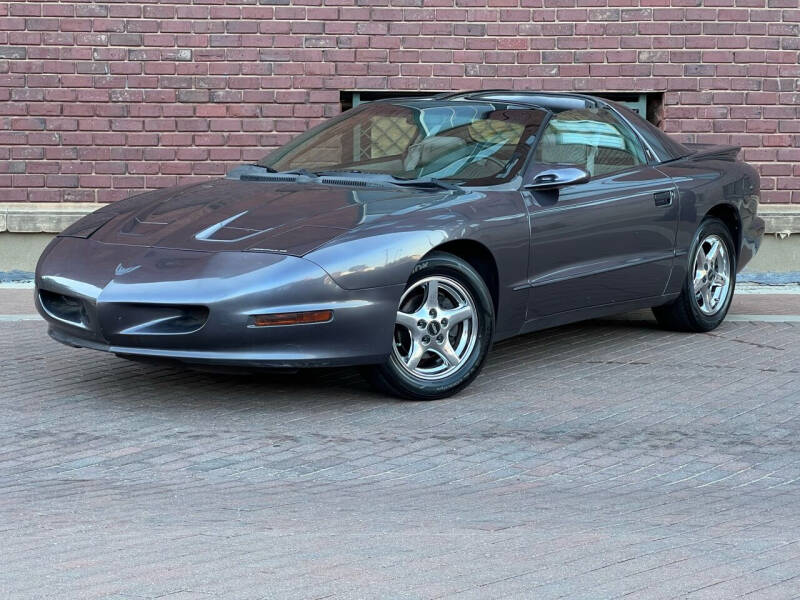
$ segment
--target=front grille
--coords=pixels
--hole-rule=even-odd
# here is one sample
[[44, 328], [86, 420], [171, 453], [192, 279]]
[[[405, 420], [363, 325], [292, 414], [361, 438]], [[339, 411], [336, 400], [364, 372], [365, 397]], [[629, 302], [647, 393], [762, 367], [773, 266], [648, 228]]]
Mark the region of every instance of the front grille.
[[40, 303], [47, 314], [56, 319], [82, 328], [89, 328], [89, 318], [86, 305], [83, 300], [70, 296], [52, 292], [45, 290], [39, 290], [39, 297]]

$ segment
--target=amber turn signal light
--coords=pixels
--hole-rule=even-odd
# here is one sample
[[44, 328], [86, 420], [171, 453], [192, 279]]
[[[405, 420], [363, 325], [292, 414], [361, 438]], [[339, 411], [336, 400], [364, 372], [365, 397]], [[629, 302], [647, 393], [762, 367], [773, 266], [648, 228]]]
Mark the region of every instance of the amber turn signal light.
[[320, 310], [316, 311], [280, 313], [253, 315], [253, 326], [258, 327], [320, 323], [332, 320], [333, 314], [333, 310]]

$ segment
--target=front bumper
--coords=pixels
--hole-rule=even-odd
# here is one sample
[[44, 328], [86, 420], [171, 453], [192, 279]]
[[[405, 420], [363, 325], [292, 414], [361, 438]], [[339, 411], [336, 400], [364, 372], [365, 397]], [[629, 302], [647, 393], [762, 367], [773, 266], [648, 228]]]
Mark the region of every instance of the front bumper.
[[[316, 264], [298, 257], [266, 253], [230, 252], [213, 253], [116, 245], [68, 237], [57, 239], [44, 253], [36, 270], [36, 307], [49, 324], [49, 333], [54, 339], [65, 344], [146, 359], [167, 359], [206, 365], [289, 368], [380, 363], [389, 355], [397, 305], [403, 285], [344, 291]], [[252, 327], [252, 314], [333, 309], [333, 320], [324, 323], [262, 327]], [[66, 298], [72, 304], [63, 312], [52, 298]]]

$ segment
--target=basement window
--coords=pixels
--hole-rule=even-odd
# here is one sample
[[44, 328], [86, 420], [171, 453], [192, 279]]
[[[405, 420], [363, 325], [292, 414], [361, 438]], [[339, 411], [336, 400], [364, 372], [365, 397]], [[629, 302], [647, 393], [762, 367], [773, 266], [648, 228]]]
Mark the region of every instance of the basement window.
[[[659, 126], [662, 116], [662, 109], [664, 96], [663, 92], [585, 92], [589, 94], [608, 99], [624, 105], [657, 126]], [[366, 102], [382, 99], [417, 97], [421, 98], [434, 96], [443, 92], [396, 91], [352, 90], [354, 91], [340, 91], [340, 101], [342, 111], [350, 109]]]
[[659, 126], [662, 119], [662, 111], [664, 96], [663, 92], [654, 92], [634, 93], [620, 92], [591, 92], [590, 94], [610, 100], [623, 105], [632, 110], [653, 124]]
[[340, 102], [342, 111], [348, 110], [356, 107], [362, 104], [376, 100], [398, 98], [422, 98], [434, 96], [443, 92], [398, 91], [340, 91]]

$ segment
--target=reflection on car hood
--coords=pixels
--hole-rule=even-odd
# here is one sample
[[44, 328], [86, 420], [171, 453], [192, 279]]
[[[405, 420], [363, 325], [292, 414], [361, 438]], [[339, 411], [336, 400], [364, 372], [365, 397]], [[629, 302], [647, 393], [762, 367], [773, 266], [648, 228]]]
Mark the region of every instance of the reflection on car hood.
[[123, 201], [122, 211], [109, 207], [114, 216], [92, 235], [92, 239], [106, 243], [210, 251], [228, 251], [254, 249], [301, 255], [360, 225], [393, 214], [412, 211], [450, 195], [448, 191], [425, 191], [402, 189], [360, 188], [306, 184], [254, 182], [221, 179], [207, 183], [157, 191]]

